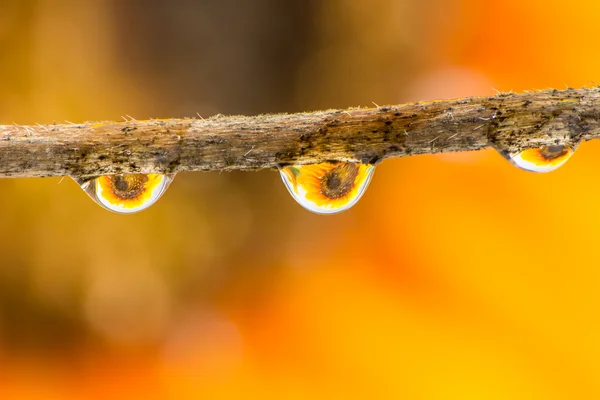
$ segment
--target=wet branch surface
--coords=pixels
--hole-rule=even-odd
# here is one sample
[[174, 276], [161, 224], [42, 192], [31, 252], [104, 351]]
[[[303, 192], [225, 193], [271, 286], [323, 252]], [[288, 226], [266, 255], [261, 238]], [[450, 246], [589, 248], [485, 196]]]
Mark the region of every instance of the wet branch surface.
[[78, 176], [83, 177], [124, 173], [171, 173], [185, 171], [274, 169], [281, 165], [312, 163], [335, 160], [377, 163], [387, 158], [432, 153], [479, 150], [491, 146], [506, 151], [518, 151], [526, 148], [565, 144], [575, 146], [581, 141], [600, 137], [600, 88], [551, 90], [518, 94], [501, 94], [491, 97], [468, 98], [446, 101], [424, 102], [372, 108], [356, 108], [293, 114], [261, 115], [252, 117], [236, 116], [217, 116], [206, 119], [202, 118], [92, 123], [39, 125], [0, 125], [0, 177]]

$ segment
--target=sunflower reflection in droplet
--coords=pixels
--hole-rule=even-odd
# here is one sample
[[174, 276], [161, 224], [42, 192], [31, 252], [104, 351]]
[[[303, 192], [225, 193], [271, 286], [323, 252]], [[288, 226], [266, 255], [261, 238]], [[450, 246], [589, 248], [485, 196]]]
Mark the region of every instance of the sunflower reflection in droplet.
[[113, 212], [125, 214], [133, 213], [141, 211], [153, 205], [164, 193], [174, 178], [174, 175], [152, 174], [122, 174], [118, 175], [102, 176], [88, 181], [81, 181], [76, 179], [86, 193], [101, 206]]
[[320, 214], [334, 214], [347, 210], [355, 204], [364, 193], [371, 179], [375, 169], [374, 165], [349, 162], [336, 163], [326, 162], [318, 164], [287, 166], [280, 169], [282, 179], [293, 198], [301, 205], [310, 211]]
[[510, 153], [505, 156], [512, 164], [524, 170], [535, 172], [550, 172], [555, 170], [564, 164], [573, 155], [574, 151], [572, 147], [564, 145], [554, 145], [535, 148], [527, 149], [517, 153]]

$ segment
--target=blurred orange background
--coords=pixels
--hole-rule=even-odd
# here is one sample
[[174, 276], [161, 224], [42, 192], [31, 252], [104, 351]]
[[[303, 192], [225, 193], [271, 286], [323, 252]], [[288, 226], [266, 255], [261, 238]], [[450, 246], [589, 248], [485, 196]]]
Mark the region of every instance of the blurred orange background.
[[[600, 397], [600, 279], [596, 232], [600, 224], [598, 142], [583, 143], [570, 161], [556, 172], [538, 175], [515, 169], [492, 150], [388, 160], [378, 167], [369, 191], [353, 209], [336, 216], [316, 216], [302, 209], [289, 196], [276, 172], [180, 174], [162, 199], [147, 211], [131, 216], [112, 215], [95, 204], [69, 179], [0, 180], [0, 249], [0, 399], [190, 399], [203, 398], [312, 399], [351, 398], [436, 399], [563, 399]], [[35, 124], [67, 121], [120, 120], [124, 114], [139, 118], [298, 111], [494, 94], [498, 92], [588, 86], [600, 81], [597, 23], [598, 1], [354, 0], [265, 0], [245, 1], [5, 0], [0, 3], [0, 124]]]

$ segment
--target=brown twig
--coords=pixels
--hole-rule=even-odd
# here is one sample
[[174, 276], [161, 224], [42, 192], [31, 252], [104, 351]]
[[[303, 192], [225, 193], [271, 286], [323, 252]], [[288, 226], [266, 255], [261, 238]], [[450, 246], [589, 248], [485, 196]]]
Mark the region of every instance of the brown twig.
[[519, 94], [500, 94], [496, 96], [409, 104], [365, 109], [361, 108], [292, 114], [262, 115], [253, 117], [231, 116], [217, 116], [207, 119], [180, 119], [94, 123], [20, 126], [15, 124], [0, 126], [0, 177], [25, 177], [69, 175], [83, 177], [122, 173], [170, 173], [186, 171], [276, 168], [280, 165], [311, 163], [333, 160], [377, 163], [386, 158], [429, 153], [478, 150], [491, 146], [508, 151], [518, 151], [526, 148], [557, 144], [577, 145], [581, 141], [600, 137], [600, 88], [551, 90]]

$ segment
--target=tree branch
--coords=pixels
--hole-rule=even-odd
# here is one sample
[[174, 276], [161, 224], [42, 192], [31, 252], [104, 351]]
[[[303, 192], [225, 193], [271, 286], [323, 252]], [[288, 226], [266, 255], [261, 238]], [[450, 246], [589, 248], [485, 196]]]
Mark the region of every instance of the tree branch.
[[333, 160], [377, 163], [386, 158], [429, 153], [478, 150], [491, 146], [508, 151], [558, 144], [576, 145], [582, 141], [600, 137], [600, 88], [552, 90], [519, 94], [500, 94], [496, 96], [409, 104], [368, 109], [358, 108], [294, 114], [265, 115], [250, 117], [220, 115], [207, 119], [180, 119], [72, 124], [37, 125], [33, 126], [0, 125], [0, 177], [25, 177], [69, 175], [83, 177], [123, 173], [170, 173], [186, 171], [276, 168], [280, 165], [311, 163]]

